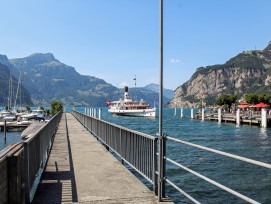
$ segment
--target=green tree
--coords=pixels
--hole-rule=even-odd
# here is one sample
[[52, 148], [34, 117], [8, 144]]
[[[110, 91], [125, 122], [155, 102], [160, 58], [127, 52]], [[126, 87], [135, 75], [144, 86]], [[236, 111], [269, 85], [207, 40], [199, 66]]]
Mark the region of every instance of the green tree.
[[247, 93], [249, 94], [245, 94], [244, 99], [247, 103], [251, 104], [255, 104], [259, 102], [259, 99], [257, 94], [253, 93]]
[[26, 105], [25, 107], [27, 111], [31, 111], [29, 110], [31, 109], [29, 105]]
[[52, 116], [59, 112], [59, 111], [63, 109], [63, 106], [61, 102], [57, 101], [52, 101], [51, 104], [51, 114]]
[[232, 95], [226, 94], [227, 95], [222, 95], [217, 98], [216, 103], [217, 105], [221, 106], [226, 105], [228, 107], [228, 111], [230, 111], [232, 104], [236, 102], [237, 98], [237, 96], [236, 95]]

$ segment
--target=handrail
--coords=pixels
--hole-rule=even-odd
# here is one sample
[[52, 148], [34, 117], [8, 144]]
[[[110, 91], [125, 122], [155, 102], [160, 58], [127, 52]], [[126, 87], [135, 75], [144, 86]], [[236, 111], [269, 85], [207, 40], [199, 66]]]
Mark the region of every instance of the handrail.
[[[115, 147], [119, 146], [115, 144], [118, 139], [118, 136], [114, 139], [108, 137], [113, 137], [114, 134], [118, 135], [122, 135], [122, 130], [129, 132], [129, 137], [133, 137], [133, 134], [141, 135], [149, 139], [154, 139], [158, 140], [158, 137], [155, 137], [122, 127], [93, 117], [88, 116], [78, 112], [72, 111], [72, 114], [90, 131], [101, 140], [104, 144], [118, 155], [123, 160], [133, 168], [138, 168], [132, 161], [130, 164], [130, 157], [135, 155], [129, 155], [129, 158], [124, 157], [122, 152], [115, 148]], [[162, 158], [166, 161], [204, 180], [229, 193], [238, 197], [243, 200], [254, 204], [258, 204], [259, 202], [242, 194], [211, 179], [173, 160], [162, 153], [157, 151], [158, 147], [158, 143], [154, 143], [155, 147], [153, 147], [155, 150], [153, 155], [152, 153], [153, 160], [157, 162], [157, 158], [163, 155]], [[232, 159], [241, 161], [261, 167], [271, 169], [271, 164], [266, 163], [258, 161], [244, 157], [221, 151], [178, 139], [165, 135], [161, 136], [163, 137], [159, 137], [159, 142], [166, 146], [166, 141], [169, 140], [199, 149], [227, 157]], [[201, 203], [184, 191], [166, 177], [166, 172], [165, 175], [159, 176], [158, 169], [156, 163], [153, 173], [155, 175], [150, 178], [139, 169], [134, 169], [138, 172], [150, 182], [153, 181], [153, 185], [158, 184], [157, 178], [162, 178], [163, 181], [167, 183], [178, 191], [190, 200], [195, 203]], [[141, 148], [140, 143], [136, 143], [136, 145], [132, 148]], [[128, 145], [127, 149], [131, 147], [129, 143], [123, 145]], [[111, 127], [118, 128], [118, 130], [110, 129]], [[112, 139], [115, 143], [110, 143]], [[159, 161], [159, 165], [161, 165], [161, 161]], [[158, 192], [162, 189], [158, 188]], [[148, 163], [149, 166], [152, 163]], [[166, 191], [163, 188], [162, 191]], [[102, 136], [100, 135], [102, 132]], [[135, 159], [138, 160], [138, 158]]]
[[12, 145], [8, 146], [4, 149], [5, 151], [0, 154], [0, 159], [10, 152], [12, 149], [19, 145], [23, 143], [24, 142], [19, 142], [17, 143], [16, 143]]
[[211, 152], [221, 155], [231, 158], [246, 162], [252, 164], [263, 167], [270, 169], [271, 169], [271, 164], [266, 163], [258, 161], [251, 159], [236, 155], [232, 154], [217, 150], [210, 148], [195, 144], [185, 141], [171, 137], [167, 136], [167, 139], [174, 141], [191, 146], [201, 149]]
[[71, 114], [88, 130], [104, 144], [108, 150], [111, 150], [116, 153], [117, 156], [121, 158], [122, 162], [124, 162], [145, 178], [149, 182], [153, 185], [154, 192], [156, 191], [157, 181], [157, 177], [155, 173], [157, 169], [157, 157], [156, 155], [158, 138], [147, 134], [125, 128], [115, 124], [110, 123], [106, 121], [89, 116], [76, 111], [71, 111]]
[[48, 162], [47, 161], [49, 152], [52, 145], [52, 140], [55, 134], [62, 115], [62, 109], [53, 117], [37, 132], [29, 138], [23, 141], [24, 147], [24, 170], [25, 192], [25, 199], [28, 204], [31, 200], [31, 193], [33, 184], [37, 178], [37, 174], [41, 171], [43, 171], [44, 163]]
[[237, 192], [217, 182], [192, 170], [172, 160], [168, 158], [166, 158], [166, 160], [185, 170], [202, 179], [228, 192], [248, 202], [254, 204], [260, 204], [260, 203], [252, 199]]

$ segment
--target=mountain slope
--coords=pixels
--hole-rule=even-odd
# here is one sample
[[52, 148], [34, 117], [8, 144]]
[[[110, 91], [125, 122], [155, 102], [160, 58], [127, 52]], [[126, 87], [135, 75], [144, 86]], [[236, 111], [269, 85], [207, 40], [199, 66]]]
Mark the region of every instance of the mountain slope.
[[[151, 83], [144, 87], [145, 89], [153, 91], [159, 93], [160, 87], [158, 84]], [[163, 88], [163, 95], [170, 100], [173, 96], [174, 91], [170, 89]]]
[[[11, 102], [12, 100], [12, 107], [15, 103], [15, 101], [17, 90], [18, 89], [17, 100], [16, 102], [18, 106], [21, 103], [23, 106], [28, 105], [33, 105], [29, 92], [24, 88], [24, 86], [21, 87], [21, 92], [18, 88], [18, 80], [13, 76], [12, 77], [12, 94], [13, 95], [9, 96], [9, 86], [10, 74], [10, 70], [7, 66], [0, 63], [0, 106], [5, 106], [8, 104], [8, 100], [12, 97]], [[0, 56], [2, 58], [1, 61], [2, 63], [3, 59], [3, 55]], [[4, 63], [7, 64], [9, 63]]]
[[51, 101], [56, 100], [61, 100], [64, 105], [85, 106], [85, 105], [94, 106], [98, 106], [105, 102], [107, 99], [112, 97], [111, 95], [117, 92], [117, 88], [105, 82], [104, 80], [89, 76], [80, 75], [73, 67], [66, 65], [55, 59], [51, 52], [46, 54], [34, 54], [26, 58], [12, 59], [10, 61], [18, 70], [23, 63], [22, 70], [23, 68], [24, 78], [28, 80], [24, 84], [31, 94], [34, 101], [38, 104], [50, 104]]
[[208, 105], [214, 105], [217, 96], [223, 94], [236, 94], [240, 100], [246, 93], [254, 92], [255, 93], [271, 93], [271, 49], [270, 44], [263, 50], [255, 50], [242, 53], [231, 59], [224, 64], [204, 67], [200, 67], [187, 82], [177, 88], [174, 92], [174, 96], [167, 106], [172, 108], [176, 105], [180, 107], [191, 106], [203, 99], [204, 103]]

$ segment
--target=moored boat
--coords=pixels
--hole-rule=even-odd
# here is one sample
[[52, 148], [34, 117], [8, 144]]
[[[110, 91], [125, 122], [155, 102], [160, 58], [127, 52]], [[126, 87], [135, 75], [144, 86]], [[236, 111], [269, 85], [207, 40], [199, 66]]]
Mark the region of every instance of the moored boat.
[[156, 115], [156, 108], [151, 108], [149, 104], [145, 101], [142, 99], [139, 101], [133, 101], [131, 97], [128, 93], [128, 88], [127, 86], [125, 87], [124, 98], [117, 101], [107, 101], [106, 104], [109, 107], [108, 110], [111, 114], [114, 114], [124, 116], [143, 117], [149, 117], [154, 118]]

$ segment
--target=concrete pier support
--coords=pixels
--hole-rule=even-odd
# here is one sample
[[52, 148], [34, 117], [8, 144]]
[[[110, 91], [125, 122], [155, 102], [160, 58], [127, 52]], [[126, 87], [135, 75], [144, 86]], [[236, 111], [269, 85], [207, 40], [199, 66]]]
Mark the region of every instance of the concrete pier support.
[[222, 119], [221, 110], [219, 107], [218, 112], [218, 123], [221, 123]]
[[84, 114], [87, 115], [87, 107], [85, 107]]
[[267, 126], [267, 109], [266, 108], [262, 108], [261, 111], [261, 127], [266, 128]]
[[194, 119], [194, 112], [193, 114], [194, 110], [193, 107], [192, 109], [191, 107], [191, 119]]
[[183, 118], [183, 108], [181, 108], [181, 118]]
[[236, 124], [239, 125], [240, 125], [240, 109], [237, 109], [236, 114]]
[[176, 108], [175, 106], [174, 115], [175, 117], [176, 115]]
[[203, 111], [205, 111], [203, 107], [202, 109], [202, 121], [204, 121], [205, 116], [205, 112]]

